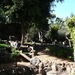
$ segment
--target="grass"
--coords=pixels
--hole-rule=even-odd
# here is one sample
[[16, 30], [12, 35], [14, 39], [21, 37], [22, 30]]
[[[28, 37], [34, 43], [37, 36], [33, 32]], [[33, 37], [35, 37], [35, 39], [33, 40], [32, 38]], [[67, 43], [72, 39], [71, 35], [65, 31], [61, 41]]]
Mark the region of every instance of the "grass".
[[30, 52], [23, 52], [24, 54], [28, 54]]
[[8, 45], [6, 44], [0, 44], [0, 48], [3, 47], [8, 47]]

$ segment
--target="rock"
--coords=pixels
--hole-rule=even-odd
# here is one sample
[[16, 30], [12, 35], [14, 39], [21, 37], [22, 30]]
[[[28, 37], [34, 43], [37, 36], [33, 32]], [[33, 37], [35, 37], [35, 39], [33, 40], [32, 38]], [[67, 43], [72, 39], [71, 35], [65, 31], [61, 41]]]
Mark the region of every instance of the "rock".
[[44, 65], [41, 61], [39, 64], [39, 74], [44, 75], [46, 75], [46, 72], [44, 68]]
[[71, 65], [69, 64], [67, 64], [66, 69], [67, 73], [71, 73]]
[[34, 57], [30, 59], [30, 64], [34, 66], [38, 66], [41, 61], [39, 58], [35, 57]]
[[29, 56], [30, 54], [32, 58], [33, 57], [36, 55], [37, 55], [37, 54], [36, 50], [31, 50], [29, 53]]
[[57, 63], [54, 62], [52, 66], [51, 66], [53, 71], [57, 71], [58, 70]]

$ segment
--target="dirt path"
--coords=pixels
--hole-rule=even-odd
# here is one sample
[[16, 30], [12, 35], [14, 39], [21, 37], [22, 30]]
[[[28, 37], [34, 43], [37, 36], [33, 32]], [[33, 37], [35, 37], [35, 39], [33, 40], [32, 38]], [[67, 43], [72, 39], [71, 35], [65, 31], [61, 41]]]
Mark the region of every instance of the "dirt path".
[[48, 53], [46, 50], [42, 51], [38, 52], [39, 55], [35, 57], [37, 57], [44, 62], [47, 60], [49, 61], [56, 62], [66, 62], [64, 63], [68, 62], [72, 62], [71, 61], [64, 59], [55, 57], [50, 55], [49, 52]]
[[[37, 53], [39, 54], [35, 56], [40, 59], [42, 62], [46, 62], [46, 60], [53, 62], [60, 63], [64, 63], [62, 62], [67, 63], [73, 63], [73, 62], [63, 59], [55, 57], [50, 55], [49, 52], [48, 52], [44, 50]], [[0, 64], [0, 68], [3, 67], [5, 67], [7, 70], [7, 68], [11, 68], [15, 67], [14, 63], [9, 63], [5, 64]], [[30, 66], [30, 62], [20, 61], [22, 62], [17, 62], [17, 65], [21, 66], [20, 65], [26, 66]], [[49, 75], [56, 75], [56, 73], [49, 73]], [[62, 74], [59, 75], [70, 75], [68, 74], [64, 74], [66, 73]], [[52, 71], [51, 70], [51, 72], [52, 72]]]
[[[51, 62], [61, 63], [65, 62], [63, 63], [72, 63], [74, 62], [64, 59], [55, 57], [50, 55], [49, 52], [48, 52], [45, 50], [38, 52], [38, 55], [35, 56], [40, 59], [42, 62], [46, 62], [47, 60]], [[29, 66], [31, 64], [28, 62], [17, 62], [18, 65], [24, 65]]]
[[[53, 62], [60, 63], [64, 63], [62, 62], [67, 63], [74, 63], [74, 62], [63, 59], [55, 57], [50, 55], [49, 52], [48, 52], [44, 50], [37, 53], [39, 54], [35, 56], [40, 59], [42, 62], [46, 62], [47, 60]], [[3, 67], [7, 67], [5, 68], [10, 67], [14, 67], [15, 66], [14, 63], [8, 63], [6, 64], [0, 64], [0, 68], [2, 66]], [[18, 65], [30, 66], [30, 62], [20, 61], [22, 62], [17, 62], [17, 66]]]

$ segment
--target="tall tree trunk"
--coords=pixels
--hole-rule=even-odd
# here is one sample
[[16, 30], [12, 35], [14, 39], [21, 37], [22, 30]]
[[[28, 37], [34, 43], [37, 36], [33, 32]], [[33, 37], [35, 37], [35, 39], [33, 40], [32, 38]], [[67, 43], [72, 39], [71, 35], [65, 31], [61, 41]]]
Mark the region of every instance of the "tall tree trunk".
[[73, 57], [75, 63], [75, 41], [73, 41]]
[[43, 38], [42, 33], [40, 30], [38, 33], [40, 43], [41, 42], [43, 42]]
[[21, 45], [25, 44], [24, 43], [25, 32], [24, 27], [24, 18], [22, 18], [21, 29]]
[[73, 48], [74, 52], [73, 50], [73, 57], [75, 63], [75, 41], [73, 41]]
[[74, 63], [75, 61], [75, 49], [73, 54], [74, 58]]
[[67, 41], [68, 39], [69, 47], [72, 47], [70, 39], [66, 36]]

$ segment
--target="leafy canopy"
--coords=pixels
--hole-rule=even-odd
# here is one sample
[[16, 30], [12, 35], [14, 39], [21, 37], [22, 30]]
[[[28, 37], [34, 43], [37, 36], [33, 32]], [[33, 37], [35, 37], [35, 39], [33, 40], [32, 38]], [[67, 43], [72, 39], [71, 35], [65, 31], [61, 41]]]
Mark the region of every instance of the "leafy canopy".
[[72, 17], [67, 19], [66, 22], [67, 28], [70, 34], [70, 37], [73, 43], [73, 48], [75, 51], [75, 15]]
[[[17, 22], [22, 23], [22, 17], [24, 19], [25, 25], [26, 23], [29, 28], [31, 24], [32, 27], [34, 22], [35, 24], [36, 22], [36, 25], [41, 29], [46, 29], [47, 26], [46, 26], [48, 22], [48, 19], [47, 18], [51, 16], [49, 12], [51, 11], [51, 7], [53, 4], [53, 3], [55, 0], [4, 0], [0, 0], [1, 7], [4, 11], [6, 16], [8, 16], [9, 20], [7, 22], [11, 23], [12, 22]], [[62, 2], [63, 0], [56, 0], [58, 3], [60, 1]]]

